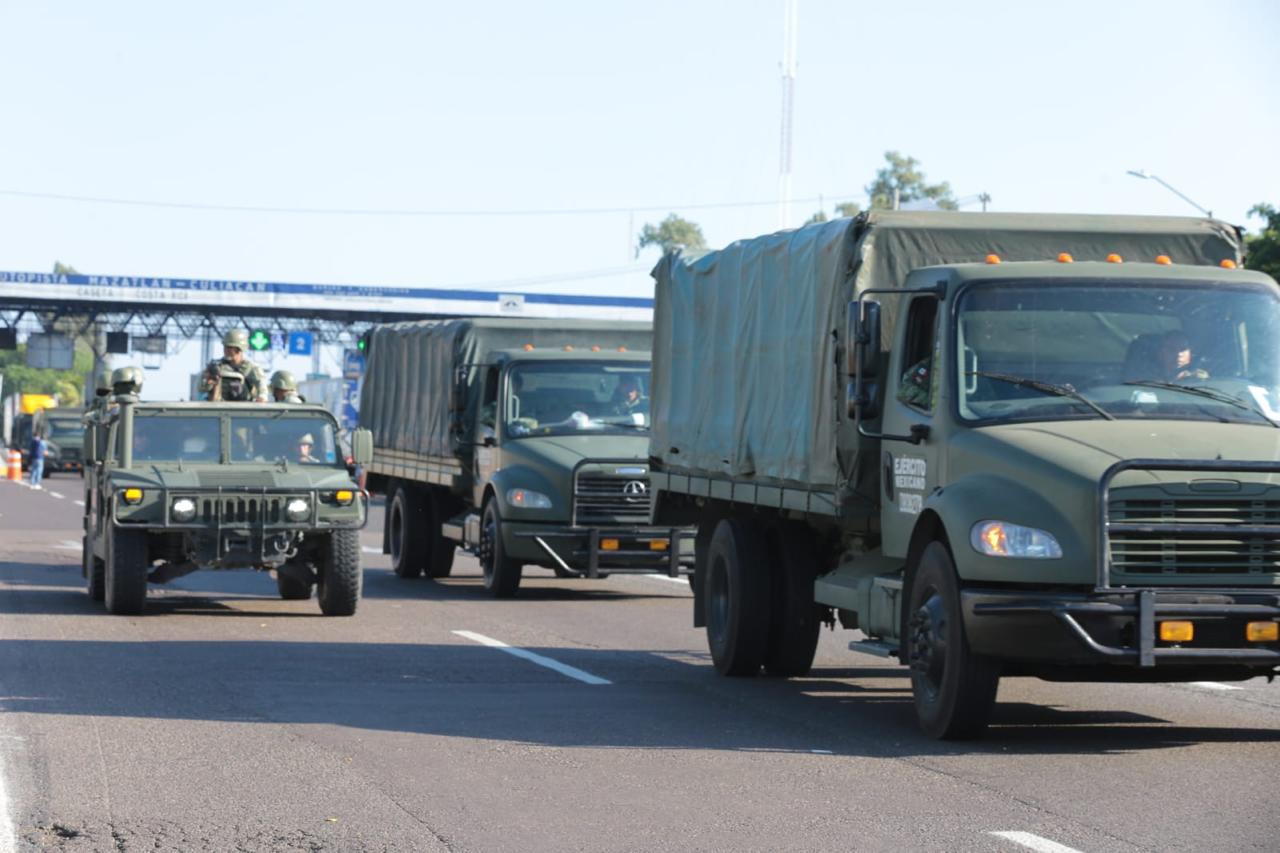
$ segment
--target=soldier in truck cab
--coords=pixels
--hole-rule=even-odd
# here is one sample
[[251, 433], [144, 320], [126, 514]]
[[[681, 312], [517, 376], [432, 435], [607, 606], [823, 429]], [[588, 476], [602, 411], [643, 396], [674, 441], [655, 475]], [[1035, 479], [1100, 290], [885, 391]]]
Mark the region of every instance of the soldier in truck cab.
[[1159, 362], [1160, 378], [1170, 381], [1177, 381], [1189, 379], [1209, 379], [1209, 373], [1205, 370], [1194, 366], [1192, 350], [1188, 336], [1181, 332], [1169, 332], [1162, 338], [1159, 350]]

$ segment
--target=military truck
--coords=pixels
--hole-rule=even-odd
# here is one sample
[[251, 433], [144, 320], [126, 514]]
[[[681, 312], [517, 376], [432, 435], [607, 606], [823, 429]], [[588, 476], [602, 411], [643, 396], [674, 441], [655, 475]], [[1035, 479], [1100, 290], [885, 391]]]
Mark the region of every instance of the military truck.
[[40, 409], [34, 416], [33, 427], [36, 434], [45, 438], [48, 444], [45, 466], [45, 472], [83, 471], [83, 462], [81, 449], [84, 439], [84, 425], [83, 420], [86, 410], [82, 408], [64, 407]]
[[1239, 234], [1225, 223], [1196, 219], [919, 212], [877, 212], [736, 243], [717, 253], [667, 255], [656, 268], [652, 473], [656, 524], [697, 524], [694, 623], [705, 628], [715, 668], [724, 675], [803, 675], [811, 667], [821, 622], [861, 631], [850, 647], [896, 658], [909, 666], [917, 719], [927, 734], [945, 739], [978, 735], [988, 723], [1001, 675], [1084, 681], [1234, 680], [1272, 674], [1280, 662], [1280, 288], [1266, 275], [1242, 270]]
[[[315, 586], [322, 613], [343, 617], [355, 613], [361, 592], [361, 550], [357, 534], [367, 520], [367, 495], [357, 488], [338, 447], [336, 420], [320, 407], [281, 404], [141, 402], [136, 393], [137, 382], [123, 367], [114, 378], [114, 394], [86, 418], [86, 498], [82, 569], [89, 595], [115, 614], [140, 614], [144, 609], [148, 583], [163, 583], [201, 569], [275, 571], [280, 598], [306, 600]], [[367, 431], [352, 436], [355, 462], [367, 462], [372, 449]]]
[[526, 564], [550, 568], [563, 577], [602, 577], [612, 572], [681, 572], [677, 531], [649, 526], [648, 463], [648, 387], [651, 327], [648, 323], [498, 318], [392, 324], [374, 328], [367, 342], [367, 369], [362, 390], [359, 420], [373, 432], [373, 461], [368, 470], [368, 489], [387, 496], [384, 548], [398, 577], [448, 577], [459, 545], [479, 557], [486, 589], [497, 598], [514, 595]]

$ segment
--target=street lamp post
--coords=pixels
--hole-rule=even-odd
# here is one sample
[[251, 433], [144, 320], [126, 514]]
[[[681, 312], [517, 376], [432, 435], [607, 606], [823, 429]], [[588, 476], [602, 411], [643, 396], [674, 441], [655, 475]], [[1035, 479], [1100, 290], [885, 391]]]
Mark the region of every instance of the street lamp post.
[[1143, 179], [1147, 179], [1155, 181], [1182, 199], [1211, 219], [1213, 215], [1211, 211], [1203, 207], [1156, 175], [1147, 173], [1145, 170], [1128, 170], [1127, 174]]

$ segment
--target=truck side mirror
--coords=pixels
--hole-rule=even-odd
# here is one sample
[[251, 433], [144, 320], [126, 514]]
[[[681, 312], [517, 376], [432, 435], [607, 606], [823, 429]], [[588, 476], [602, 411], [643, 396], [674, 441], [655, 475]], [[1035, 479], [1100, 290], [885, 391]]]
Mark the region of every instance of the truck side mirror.
[[851, 380], [846, 388], [846, 408], [848, 417], [856, 420], [873, 419], [878, 415], [878, 391], [876, 382], [880, 356], [881, 326], [881, 305], [873, 299], [850, 301], [847, 311], [847, 324], [846, 371]]
[[357, 428], [352, 434], [352, 459], [357, 466], [366, 467], [373, 462], [373, 439], [372, 432], [366, 428]]

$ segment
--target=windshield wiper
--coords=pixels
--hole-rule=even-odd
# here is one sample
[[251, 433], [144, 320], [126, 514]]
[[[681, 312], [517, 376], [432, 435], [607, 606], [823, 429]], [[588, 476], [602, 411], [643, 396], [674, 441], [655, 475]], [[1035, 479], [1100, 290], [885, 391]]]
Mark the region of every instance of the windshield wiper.
[[1170, 382], [1151, 380], [1132, 380], [1122, 383], [1126, 385], [1149, 387], [1178, 391], [1188, 394], [1218, 401], [1255, 414], [1274, 427], [1280, 428], [1280, 424], [1275, 423], [1258, 405], [1252, 405], [1243, 399], [1219, 390], [1200, 386], [1188, 386]]
[[1117, 419], [1097, 404], [1069, 386], [1056, 384], [1010, 374], [981, 371], [969, 371], [964, 375], [983, 377], [1006, 382], [1021, 387], [1028, 387], [1046, 394], [1074, 399], [1088, 407], [1108, 421]]

